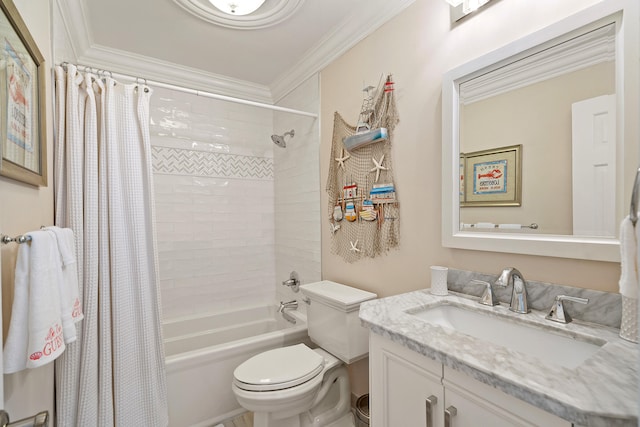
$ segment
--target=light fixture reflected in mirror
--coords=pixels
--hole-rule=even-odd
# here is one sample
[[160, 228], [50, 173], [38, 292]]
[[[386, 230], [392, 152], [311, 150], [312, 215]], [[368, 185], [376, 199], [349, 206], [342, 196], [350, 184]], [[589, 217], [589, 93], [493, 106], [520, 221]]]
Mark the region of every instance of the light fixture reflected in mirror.
[[492, 0], [445, 0], [450, 6], [451, 22], [454, 22], [475, 11], [486, 4]]
[[482, 6], [490, 1], [491, 0], [464, 0], [463, 3], [463, 12], [468, 14], [476, 10]]
[[258, 9], [264, 4], [265, 0], [209, 0], [212, 5], [221, 11], [228, 14], [237, 16], [241, 16], [250, 14], [254, 12]]

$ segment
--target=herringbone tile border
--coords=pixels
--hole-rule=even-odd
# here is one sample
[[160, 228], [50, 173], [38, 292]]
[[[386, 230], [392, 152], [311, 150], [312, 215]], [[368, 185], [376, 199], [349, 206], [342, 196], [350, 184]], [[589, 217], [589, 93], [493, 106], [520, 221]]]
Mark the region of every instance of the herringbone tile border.
[[154, 173], [181, 175], [259, 179], [273, 180], [273, 159], [266, 157], [248, 156], [220, 153], [216, 153], [176, 148], [153, 146], [152, 153], [153, 169]]

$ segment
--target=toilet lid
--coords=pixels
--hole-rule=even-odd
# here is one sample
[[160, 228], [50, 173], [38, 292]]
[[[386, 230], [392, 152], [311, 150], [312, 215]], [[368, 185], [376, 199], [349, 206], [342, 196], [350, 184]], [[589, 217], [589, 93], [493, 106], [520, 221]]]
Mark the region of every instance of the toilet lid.
[[251, 391], [273, 391], [293, 387], [308, 381], [316, 376], [324, 369], [324, 358], [319, 354], [303, 344], [268, 350], [249, 359], [237, 367], [234, 372], [234, 381], [239, 388]]

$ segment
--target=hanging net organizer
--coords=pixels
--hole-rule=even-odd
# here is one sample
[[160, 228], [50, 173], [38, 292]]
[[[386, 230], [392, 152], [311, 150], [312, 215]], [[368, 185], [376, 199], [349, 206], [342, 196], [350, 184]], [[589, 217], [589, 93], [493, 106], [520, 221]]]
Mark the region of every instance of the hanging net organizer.
[[400, 213], [397, 195], [393, 177], [393, 167], [391, 146], [395, 127], [399, 121], [394, 95], [394, 84], [389, 74], [386, 79], [376, 88], [370, 85], [364, 89], [363, 102], [358, 122], [355, 126], [348, 124], [337, 111], [334, 115], [334, 123], [330, 164], [326, 190], [328, 194], [328, 215], [332, 253], [340, 255], [345, 261], [352, 263], [364, 257], [374, 258], [398, 246]]

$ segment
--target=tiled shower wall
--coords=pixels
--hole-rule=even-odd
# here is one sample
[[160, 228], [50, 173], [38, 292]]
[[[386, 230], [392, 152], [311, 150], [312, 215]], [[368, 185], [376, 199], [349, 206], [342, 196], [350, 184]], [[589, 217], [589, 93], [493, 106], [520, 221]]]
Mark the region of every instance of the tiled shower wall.
[[273, 302], [275, 289], [273, 145], [270, 138], [273, 127], [273, 111], [205, 98], [166, 89], [155, 89], [151, 101], [151, 125], [157, 228], [163, 313], [165, 319], [198, 313], [230, 310], [234, 307]]
[[[320, 279], [319, 132], [317, 119], [205, 98], [164, 89], [155, 89], [151, 101], [151, 127], [162, 300], [164, 319], [200, 313], [231, 310], [243, 306], [293, 299], [300, 296], [279, 285], [295, 269], [305, 284]], [[318, 112], [318, 79], [316, 75], [279, 102], [284, 107]], [[295, 138], [287, 138], [287, 149], [282, 149], [271, 143], [270, 134], [281, 134], [295, 128]]]
[[[302, 284], [321, 280], [320, 203], [320, 189], [325, 187], [320, 183], [319, 158], [319, 120], [285, 113], [276, 113], [274, 117], [274, 129], [278, 135], [295, 128], [295, 137], [287, 140], [286, 149], [274, 148], [275, 198], [275, 236], [277, 295], [279, 301], [287, 301], [301, 298], [301, 294], [292, 292], [280, 283], [288, 278], [291, 271], [297, 271]], [[299, 110], [319, 113], [319, 86], [318, 77], [314, 76], [298, 87], [279, 102], [278, 105]], [[305, 309], [305, 304], [299, 304], [301, 309]]]

